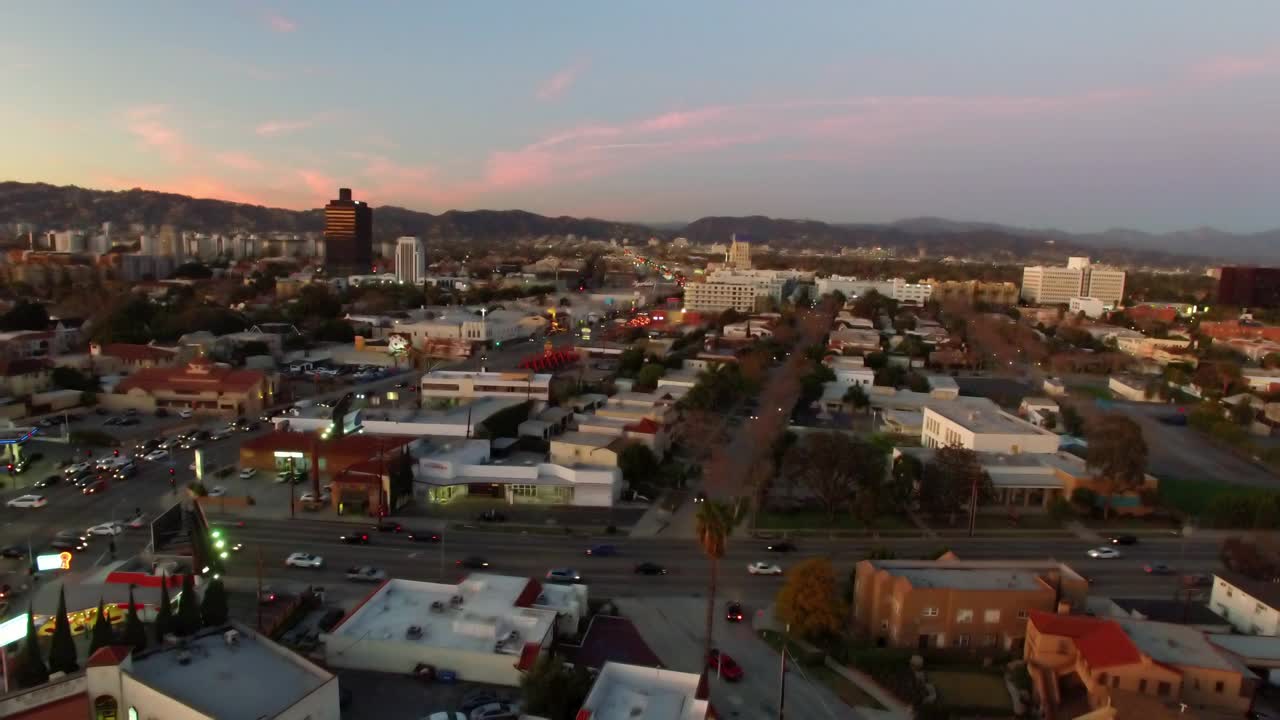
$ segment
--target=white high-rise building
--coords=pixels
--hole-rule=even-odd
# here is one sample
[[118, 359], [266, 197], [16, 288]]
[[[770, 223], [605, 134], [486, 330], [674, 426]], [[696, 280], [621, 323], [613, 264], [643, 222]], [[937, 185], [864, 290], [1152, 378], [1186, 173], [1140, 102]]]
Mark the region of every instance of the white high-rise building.
[[54, 250], [58, 252], [67, 253], [77, 253], [84, 252], [86, 248], [85, 235], [78, 231], [68, 230], [54, 233]]
[[1042, 305], [1069, 304], [1073, 297], [1085, 297], [1096, 298], [1104, 303], [1119, 304], [1123, 298], [1126, 272], [1119, 270], [1092, 266], [1088, 258], [1071, 257], [1066, 267], [1031, 266], [1024, 268], [1021, 298], [1029, 303]]
[[145, 256], [154, 256], [159, 255], [159, 242], [156, 237], [145, 232], [140, 239], [139, 254]]
[[405, 236], [397, 239], [395, 249], [394, 265], [396, 279], [400, 284], [417, 285], [422, 283], [426, 276], [426, 253], [424, 241], [420, 237]]

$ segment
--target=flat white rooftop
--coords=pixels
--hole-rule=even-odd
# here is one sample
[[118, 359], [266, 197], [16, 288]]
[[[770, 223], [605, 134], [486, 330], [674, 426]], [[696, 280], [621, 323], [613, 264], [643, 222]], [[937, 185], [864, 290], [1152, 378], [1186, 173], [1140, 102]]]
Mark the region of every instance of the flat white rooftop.
[[574, 587], [546, 585], [528, 578], [477, 573], [469, 576], [457, 585], [394, 579], [384, 584], [349, 617], [332, 631], [330, 645], [366, 638], [474, 652], [518, 655], [526, 642], [541, 644], [550, 637], [559, 607], [569, 608], [577, 601]]
[[962, 407], [944, 404], [931, 404], [926, 409], [946, 418], [977, 434], [1018, 434], [1055, 435], [1050, 432], [1018, 418], [997, 408], [968, 404]]
[[602, 669], [582, 707], [592, 720], [703, 720], [707, 717], [708, 701], [696, 699], [701, 675], [609, 662]]

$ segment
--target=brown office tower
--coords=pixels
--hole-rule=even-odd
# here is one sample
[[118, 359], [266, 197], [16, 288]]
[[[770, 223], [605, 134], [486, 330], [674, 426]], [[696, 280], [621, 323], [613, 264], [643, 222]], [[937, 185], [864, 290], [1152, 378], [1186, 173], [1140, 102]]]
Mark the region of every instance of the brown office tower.
[[332, 276], [340, 276], [369, 273], [372, 263], [372, 210], [365, 202], [352, 200], [352, 191], [348, 188], [340, 188], [338, 199], [330, 201], [325, 207], [325, 271]]

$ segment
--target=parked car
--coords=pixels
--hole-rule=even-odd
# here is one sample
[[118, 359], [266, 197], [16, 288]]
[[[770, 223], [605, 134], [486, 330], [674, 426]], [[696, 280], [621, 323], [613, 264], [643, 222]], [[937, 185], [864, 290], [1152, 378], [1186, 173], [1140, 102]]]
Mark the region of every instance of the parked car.
[[148, 461], [155, 462], [163, 460], [167, 460], [170, 456], [170, 451], [163, 449], [158, 449], [143, 455], [143, 459]]
[[240, 479], [245, 480], [253, 478], [256, 474], [257, 470], [253, 468], [245, 468], [240, 471], [239, 475]]
[[741, 603], [735, 601], [731, 601], [726, 604], [726, 619], [730, 622], [742, 622], [744, 618], [744, 613]]
[[346, 569], [346, 579], [353, 582], [381, 582], [387, 578], [386, 572], [378, 568], [371, 566], [359, 566]]
[[307, 568], [323, 568], [323, 558], [317, 555], [301, 552], [297, 552], [289, 555], [286, 559], [285, 564], [290, 567]]
[[189, 409], [182, 409], [178, 414], [180, 418], [185, 419], [189, 419], [193, 416], [193, 412]]
[[781, 575], [782, 571], [781, 567], [775, 564], [771, 564], [763, 561], [759, 561], [749, 564], [747, 567], [749, 574], [756, 575]]
[[48, 502], [44, 496], [40, 495], [29, 494], [17, 497], [10, 500], [5, 504], [12, 508], [41, 508], [46, 506]]
[[215, 486], [207, 489], [207, 497], [224, 497], [227, 492], [225, 487], [221, 486]]
[[662, 566], [656, 563], [650, 562], [642, 562], [635, 566], [634, 571], [636, 574], [647, 575], [663, 575], [667, 574], [667, 570]]
[[27, 551], [25, 547], [15, 545], [11, 545], [0, 549], [0, 557], [11, 559], [23, 558], [27, 556]]
[[742, 679], [744, 673], [741, 667], [728, 654], [713, 648], [707, 653], [706, 660], [708, 670], [712, 672], [718, 672], [719, 676], [730, 682], [736, 682]]

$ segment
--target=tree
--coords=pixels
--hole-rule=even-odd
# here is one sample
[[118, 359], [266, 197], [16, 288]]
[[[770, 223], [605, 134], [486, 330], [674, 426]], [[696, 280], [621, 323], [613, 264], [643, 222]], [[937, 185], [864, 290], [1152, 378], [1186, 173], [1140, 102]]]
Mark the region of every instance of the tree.
[[658, 381], [662, 378], [665, 373], [665, 368], [662, 364], [648, 363], [641, 368], [636, 377], [635, 388], [638, 390], [650, 391], [656, 388]]
[[1108, 519], [1114, 494], [1128, 490], [1142, 487], [1145, 482], [1148, 449], [1140, 427], [1131, 419], [1122, 415], [1110, 414], [1101, 417], [1090, 426], [1088, 437], [1087, 467], [1096, 474], [1096, 478], [1103, 490], [1101, 494], [1106, 498], [1103, 508], [1104, 519]]
[[975, 507], [991, 497], [993, 490], [990, 477], [982, 467], [975, 452], [959, 446], [946, 446], [938, 449], [931, 460], [925, 465], [921, 476], [918, 496], [922, 507], [932, 515], [950, 515], [954, 525], [956, 513], [966, 506], [972, 511]]
[[392, 461], [389, 470], [390, 495], [389, 500], [391, 506], [388, 510], [393, 510], [399, 507], [402, 498], [412, 498], [414, 475], [413, 469], [416, 464], [409, 453], [408, 446], [405, 446], [401, 453]]
[[54, 386], [60, 389], [71, 390], [78, 390], [84, 392], [95, 392], [99, 390], [98, 383], [91, 377], [71, 367], [59, 366], [52, 369], [51, 381]]
[[221, 579], [213, 579], [205, 589], [200, 609], [203, 627], [218, 627], [223, 625], [227, 622], [229, 613], [227, 593]]
[[130, 645], [136, 653], [145, 650], [147, 643], [145, 628], [138, 614], [134, 600], [133, 587], [131, 586], [129, 592], [129, 605], [127, 610], [123, 638], [124, 644]]
[[7, 312], [0, 316], [0, 331], [38, 331], [47, 330], [50, 323], [49, 315], [43, 304], [37, 302], [19, 301]]
[[731, 509], [725, 504], [715, 501], [707, 501], [700, 504], [695, 519], [695, 530], [699, 545], [710, 562], [711, 570], [708, 576], [708, 596], [705, 620], [704, 653], [709, 652], [712, 646], [712, 632], [714, 625], [719, 560], [725, 555], [728, 536], [733, 524]]
[[24, 644], [18, 662], [16, 676], [18, 685], [23, 688], [30, 688], [44, 683], [48, 681], [49, 672], [41, 656], [38, 637], [33, 620], [34, 614], [29, 607], [27, 619], [27, 627]]
[[525, 700], [525, 711], [552, 720], [573, 720], [577, 715], [591, 688], [592, 679], [585, 665], [580, 663], [571, 669], [565, 666], [559, 655], [551, 654], [540, 659], [529, 672], [521, 678], [521, 687]]
[[153, 631], [157, 645], [163, 645], [165, 636], [177, 632], [173, 615], [171, 599], [170, 598], [168, 577], [166, 573], [162, 578], [160, 598], [153, 626]]
[[863, 387], [859, 384], [854, 384], [849, 387], [844, 394], [843, 398], [843, 402], [849, 405], [854, 409], [859, 410], [865, 409], [869, 404], [869, 399]]
[[182, 635], [191, 635], [198, 631], [201, 623], [200, 602], [195, 591], [193, 575], [189, 573], [184, 573], [182, 583], [182, 593], [179, 599], [177, 618], [177, 632]]
[[856, 509], [861, 519], [868, 522], [874, 521], [878, 502], [878, 497], [886, 472], [886, 455], [863, 439], [839, 432], [816, 432], [807, 434], [788, 452], [786, 460], [787, 471], [821, 500], [832, 521], [841, 508]]
[[779, 619], [788, 626], [790, 631], [808, 640], [818, 640], [837, 635], [845, 625], [846, 619], [840, 600], [835, 572], [830, 560], [826, 558], [812, 558], [801, 563], [790, 570], [784, 585], [777, 595], [777, 611]]
[[78, 670], [77, 655], [66, 608], [65, 590], [60, 587], [58, 608], [54, 620], [55, 624], [51, 640], [48, 666], [51, 672], [61, 672], [70, 673]]
[[1084, 436], [1084, 422], [1082, 417], [1076, 409], [1070, 405], [1062, 405], [1060, 408], [1060, 413], [1065, 433], [1072, 436], [1079, 437]]
[[1249, 399], [1245, 399], [1231, 406], [1230, 413], [1231, 420], [1238, 425], [1247, 426], [1251, 424], [1256, 417], [1256, 413]]
[[640, 370], [644, 363], [644, 352], [642, 348], [638, 346], [631, 346], [619, 355], [619, 362], [618, 371], [620, 376], [627, 377], [634, 377]]
[[89, 651], [90, 656], [99, 649], [114, 644], [114, 634], [110, 620], [106, 613], [104, 603], [100, 596], [95, 622], [91, 632], [91, 639]]
[[634, 488], [637, 484], [646, 482], [653, 478], [659, 467], [658, 459], [650, 448], [639, 442], [633, 442], [625, 446], [618, 456], [617, 463], [625, 481]]

